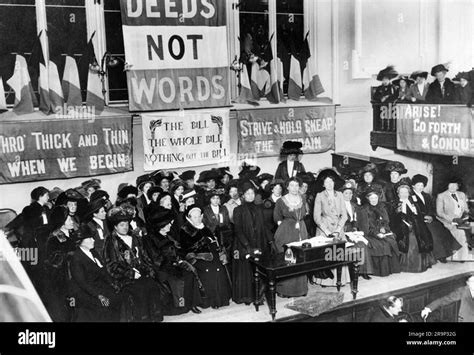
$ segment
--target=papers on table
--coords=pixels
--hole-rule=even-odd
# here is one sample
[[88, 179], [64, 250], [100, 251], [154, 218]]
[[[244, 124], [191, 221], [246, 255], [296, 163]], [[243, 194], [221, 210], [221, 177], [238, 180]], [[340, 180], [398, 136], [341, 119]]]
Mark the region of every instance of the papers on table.
[[319, 237], [314, 237], [312, 238], [300, 241], [293, 242], [286, 245], [289, 247], [302, 247], [303, 242], [304, 243], [310, 243], [312, 247], [322, 246], [333, 243], [333, 238]]
[[347, 232], [345, 233], [346, 237], [350, 242], [355, 243], [361, 242], [365, 244], [366, 245], [368, 245], [368, 240], [364, 237], [364, 233], [360, 231], [355, 231], [357, 232]]

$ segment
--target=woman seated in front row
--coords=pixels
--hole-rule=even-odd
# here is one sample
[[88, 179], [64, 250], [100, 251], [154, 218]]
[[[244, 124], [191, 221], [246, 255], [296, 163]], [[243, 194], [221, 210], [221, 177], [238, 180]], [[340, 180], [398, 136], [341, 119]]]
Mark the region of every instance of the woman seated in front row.
[[163, 320], [161, 301], [161, 296], [162, 292], [158, 283], [153, 278], [155, 275], [151, 262], [144, 250], [141, 239], [138, 235], [130, 233], [129, 224], [133, 217], [133, 212], [128, 208], [122, 206], [113, 208], [109, 211], [108, 218], [114, 229], [109, 238], [106, 239], [104, 247], [104, 259], [108, 271], [114, 280], [115, 287], [119, 289], [122, 294], [125, 321], [135, 321], [154, 322]]
[[71, 294], [76, 303], [76, 322], [119, 322], [121, 300], [120, 295], [115, 292], [112, 279], [104, 266], [103, 259], [95, 249], [95, 231], [87, 224], [81, 224], [76, 235], [76, 249], [70, 261], [71, 285]]
[[215, 309], [224, 306], [228, 306], [231, 295], [231, 290], [227, 273], [224, 265], [228, 263], [224, 252], [220, 250], [215, 237], [212, 233], [203, 223], [203, 218], [202, 209], [196, 205], [192, 205], [186, 211], [186, 221], [180, 231], [181, 256], [191, 263], [197, 269], [198, 275], [203, 285], [206, 297], [202, 297], [201, 307], [206, 308], [211, 307]]
[[395, 236], [391, 233], [389, 225], [389, 216], [384, 204], [379, 201], [379, 196], [383, 192], [377, 189], [371, 188], [366, 193], [367, 204], [363, 205], [360, 210], [359, 217], [359, 228], [364, 232], [364, 236], [369, 242], [369, 257], [371, 257], [373, 272], [373, 276], [387, 276], [393, 273], [397, 273], [401, 272], [399, 260], [400, 254]]

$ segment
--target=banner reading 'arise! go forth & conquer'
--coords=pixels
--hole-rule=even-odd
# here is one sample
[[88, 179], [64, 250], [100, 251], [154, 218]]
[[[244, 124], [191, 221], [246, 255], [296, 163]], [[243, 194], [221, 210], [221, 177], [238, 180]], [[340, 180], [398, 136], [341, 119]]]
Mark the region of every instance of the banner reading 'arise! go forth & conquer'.
[[226, 0], [121, 0], [121, 7], [126, 61], [131, 67], [127, 72], [130, 111], [169, 110], [183, 108], [220, 107], [230, 105], [228, 89], [229, 78], [226, 27]]

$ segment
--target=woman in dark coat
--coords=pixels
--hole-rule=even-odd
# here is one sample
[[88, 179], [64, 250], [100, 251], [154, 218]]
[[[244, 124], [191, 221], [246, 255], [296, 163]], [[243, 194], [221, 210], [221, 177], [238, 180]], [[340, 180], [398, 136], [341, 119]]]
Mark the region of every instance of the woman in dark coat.
[[51, 225], [53, 232], [51, 233], [46, 245], [45, 275], [47, 275], [45, 280], [46, 286], [46, 306], [51, 317], [56, 322], [64, 322], [69, 321], [69, 314], [65, 299], [68, 295], [68, 257], [75, 250], [74, 231], [73, 232], [74, 224], [67, 208], [63, 206], [58, 206], [53, 209], [51, 216]]
[[[253, 283], [253, 269], [248, 259], [248, 255], [255, 255], [257, 251], [262, 254], [267, 254], [270, 250], [271, 245], [273, 245], [271, 232], [265, 227], [264, 214], [261, 205], [255, 205], [255, 188], [251, 183], [247, 182], [242, 184], [241, 191], [243, 198], [242, 204], [234, 209], [234, 216], [235, 236], [233, 246], [233, 294], [232, 298], [235, 303], [242, 303], [249, 304], [255, 300], [255, 287]], [[263, 284], [259, 294], [263, 295], [264, 286]]]
[[148, 235], [143, 238], [144, 248], [151, 260], [156, 274], [161, 282], [168, 285], [172, 294], [172, 302], [166, 306], [165, 314], [182, 314], [191, 310], [194, 313], [201, 313], [197, 306], [201, 301], [199, 294], [197, 281], [193, 272], [196, 272], [195, 268], [186, 261], [179, 258], [178, 253], [180, 246], [178, 242], [169, 234], [171, 226], [174, 222], [174, 215], [171, 211], [160, 206], [152, 210], [149, 218]]
[[20, 237], [19, 248], [37, 248], [38, 252], [38, 263], [34, 265], [27, 261], [21, 262], [40, 296], [44, 297], [43, 293], [45, 280], [43, 275], [44, 269], [43, 265], [46, 257], [46, 244], [50, 234], [51, 228], [49, 224], [51, 211], [48, 207], [49, 195], [49, 191], [43, 187], [37, 187], [31, 191], [31, 204], [25, 207], [22, 212], [10, 225], [16, 224], [14, 229]]
[[110, 233], [109, 227], [106, 218], [107, 214], [106, 210], [106, 206], [107, 202], [103, 199], [99, 199], [97, 200], [93, 200], [89, 203], [88, 210], [84, 217], [85, 221], [92, 231], [95, 243], [94, 250], [103, 258], [103, 252], [105, 240], [109, 237]]
[[263, 205], [263, 214], [266, 227], [267, 231], [269, 231], [272, 238], [278, 227], [278, 224], [274, 221], [273, 214], [276, 203], [282, 196], [283, 194], [285, 183], [281, 180], [272, 180], [266, 187], [266, 189], [270, 195], [268, 198], [264, 200]]
[[412, 177], [412, 181], [413, 193], [412, 198], [418, 210], [424, 218], [426, 224], [431, 233], [433, 240], [433, 257], [443, 263], [446, 263], [446, 258], [451, 256], [462, 247], [453, 236], [436, 217], [436, 207], [432, 197], [424, 191], [424, 189], [428, 182], [428, 177], [418, 174]]
[[153, 264], [144, 250], [141, 237], [135, 234], [130, 233], [129, 224], [133, 217], [129, 210], [122, 207], [114, 207], [108, 213], [108, 218], [114, 229], [109, 238], [106, 239], [104, 249], [104, 259], [108, 272], [113, 279], [115, 287], [119, 289], [122, 294], [124, 313], [124, 317], [126, 321], [138, 322], [142, 321], [149, 322], [163, 321], [162, 306], [162, 301], [165, 297], [161, 288], [157, 281], [154, 280], [155, 274], [153, 268]]
[[148, 192], [151, 188], [155, 186], [154, 182], [149, 174], [144, 174], [146, 175], [139, 176], [136, 181], [136, 185], [140, 193], [140, 196], [138, 196], [138, 204], [137, 202], [138, 215], [142, 220], [146, 221], [146, 219], [144, 211], [146, 207], [150, 204], [151, 200], [148, 196]]
[[107, 272], [102, 258], [95, 249], [95, 233], [87, 224], [82, 224], [79, 228], [76, 238], [76, 242], [77, 248], [70, 260], [71, 287], [70, 291], [72, 296], [75, 300], [75, 312], [76, 316], [75, 321], [80, 322], [118, 322], [120, 317], [120, 311], [121, 301], [120, 296], [113, 287], [113, 280]]
[[[218, 239], [219, 244], [229, 253], [232, 245], [232, 231], [230, 223], [229, 213], [226, 207], [222, 205], [222, 200], [223, 196], [220, 190], [214, 190], [208, 193], [209, 201], [203, 209], [203, 223]], [[227, 254], [228, 260], [230, 260], [230, 254]]]
[[368, 203], [368, 201], [366, 198], [367, 192], [374, 189], [379, 191], [379, 198], [380, 202], [385, 202], [386, 198], [383, 185], [375, 180], [378, 173], [378, 169], [374, 163], [370, 163], [365, 166], [359, 171], [359, 175], [362, 179], [357, 186], [356, 192], [356, 196], [361, 205]]
[[406, 174], [407, 170], [404, 165], [400, 162], [396, 161], [392, 161], [387, 163], [385, 169], [390, 175], [390, 182], [386, 183], [384, 187], [384, 190], [387, 203], [387, 207], [390, 207], [389, 213], [396, 209], [399, 200], [397, 192], [397, 186], [401, 179], [401, 175]]
[[389, 66], [379, 72], [376, 79], [382, 82], [382, 84], [376, 88], [375, 92], [373, 96], [373, 101], [380, 103], [387, 103], [394, 102], [398, 97], [398, 88], [393, 84], [391, 82], [394, 78], [398, 76], [398, 72], [394, 68], [393, 66]]
[[298, 159], [299, 156], [303, 155], [302, 146], [301, 142], [286, 141], [284, 142], [280, 152], [280, 159], [282, 160], [277, 169], [275, 173], [274, 179], [280, 179], [285, 181], [292, 177], [295, 177], [297, 174], [306, 172], [304, 166]]
[[[341, 189], [347, 214], [347, 219], [344, 226], [344, 232], [352, 232], [360, 230], [358, 216], [360, 207], [353, 201], [354, 194], [356, 187], [348, 180]], [[368, 275], [373, 273], [372, 260], [370, 254], [370, 250], [367, 243], [360, 242], [356, 242], [355, 247], [364, 252], [364, 262], [359, 265], [359, 272], [362, 277], [367, 280], [369, 280], [372, 278]]]
[[433, 242], [431, 234], [424, 221], [424, 217], [417, 209], [410, 195], [411, 191], [411, 182], [407, 179], [402, 179], [398, 185], [397, 190], [399, 201], [398, 205], [392, 216], [391, 221], [392, 229], [395, 233], [401, 255], [400, 262], [402, 272], [413, 272], [417, 273], [426, 271], [429, 268], [436, 262], [432, 254], [433, 246]]
[[231, 295], [231, 289], [226, 269], [227, 259], [225, 254], [220, 248], [216, 239], [208, 228], [203, 223], [202, 209], [195, 205], [188, 207], [186, 214], [186, 221], [180, 231], [181, 256], [192, 264], [197, 270], [199, 277], [202, 282], [207, 297], [203, 298], [200, 306], [203, 308], [211, 307], [215, 309], [224, 306], [228, 306]]
[[437, 78], [430, 85], [426, 97], [426, 102], [430, 104], [452, 104], [456, 102], [456, 97], [455, 86], [453, 82], [448, 78], [446, 78], [446, 74], [448, 70], [442, 63], [433, 67], [431, 71], [431, 75]]
[[399, 261], [400, 253], [396, 240], [390, 229], [390, 222], [388, 213], [383, 203], [379, 202], [379, 198], [380, 190], [376, 189], [370, 189], [367, 193], [366, 197], [368, 202], [360, 208], [359, 217], [359, 228], [364, 232], [364, 236], [369, 242], [368, 246], [369, 250], [369, 255], [372, 259], [373, 275], [385, 277], [391, 274], [400, 272], [400, 265]]

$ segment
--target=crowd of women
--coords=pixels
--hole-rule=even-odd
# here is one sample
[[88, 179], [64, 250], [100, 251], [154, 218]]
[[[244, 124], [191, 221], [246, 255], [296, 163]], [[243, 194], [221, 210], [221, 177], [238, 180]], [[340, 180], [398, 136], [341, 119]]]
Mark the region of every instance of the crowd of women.
[[381, 85], [376, 88], [373, 97], [373, 101], [377, 103], [392, 103], [437, 104], [461, 104], [471, 107], [474, 102], [474, 69], [464, 72], [459, 72], [452, 80], [447, 77], [448, 67], [443, 64], [438, 64], [431, 69], [431, 75], [435, 78], [430, 84], [428, 81], [428, 71], [418, 70], [409, 75], [400, 75], [393, 66], [389, 66], [379, 72], [376, 80], [381, 81]]
[[[164, 316], [190, 312], [201, 313], [201, 308], [228, 306], [230, 301], [249, 305], [255, 298], [252, 267], [248, 259], [253, 256], [270, 257], [283, 253], [285, 244], [314, 237], [345, 237], [345, 232], [362, 231], [368, 243], [359, 243], [366, 253], [360, 269], [364, 279], [371, 279], [371, 275], [382, 277], [398, 272], [423, 272], [435, 263], [450, 260], [464, 261], [469, 258], [468, 239], [470, 231], [467, 199], [458, 178], [450, 179], [446, 191], [437, 196], [436, 201], [424, 191], [428, 178], [417, 173], [411, 179], [402, 176], [408, 173], [401, 162], [388, 162], [385, 169], [390, 175], [390, 182], [381, 181], [377, 167], [372, 162], [359, 171], [342, 176], [333, 168], [322, 169], [318, 174], [307, 172], [298, 158], [302, 153], [300, 142], [285, 142], [281, 150], [281, 161], [274, 175], [260, 172], [260, 167], [244, 164], [235, 180], [228, 168], [216, 168], [201, 172], [196, 180], [196, 171], [186, 171], [179, 175], [161, 170], [138, 177], [134, 185], [124, 183], [119, 186], [114, 205], [109, 193], [101, 189], [101, 182], [96, 179], [87, 180], [79, 187], [65, 190], [37, 187], [31, 193], [32, 202], [7, 227], [10, 233], [16, 235], [22, 248], [39, 248], [39, 263], [33, 266], [24, 261], [24, 266], [54, 321], [162, 321]], [[335, 285], [334, 273], [328, 273], [296, 277], [277, 284], [277, 292], [282, 297], [298, 297], [308, 293], [308, 282], [328, 286]], [[264, 303], [265, 285], [261, 286], [257, 302]]]

